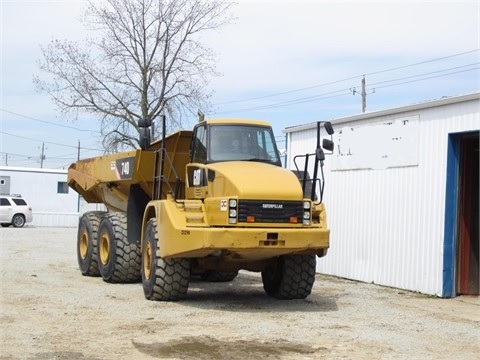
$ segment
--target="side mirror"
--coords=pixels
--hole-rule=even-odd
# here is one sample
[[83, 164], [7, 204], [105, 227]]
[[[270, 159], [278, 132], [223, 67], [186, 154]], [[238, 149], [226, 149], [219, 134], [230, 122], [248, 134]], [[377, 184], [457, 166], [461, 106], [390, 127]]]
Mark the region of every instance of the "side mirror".
[[151, 133], [150, 126], [152, 125], [152, 121], [151, 120], [139, 119], [137, 125], [138, 123], [139, 131], [139, 139], [140, 147], [143, 151], [144, 150], [150, 147], [151, 141]]
[[326, 150], [332, 152], [333, 152], [334, 148], [334, 142], [328, 139], [323, 139], [322, 147]]
[[332, 125], [330, 121], [329, 123], [328, 121], [324, 123], [324, 127], [326, 131], [329, 135], [333, 135], [334, 134], [334, 130]]
[[151, 139], [150, 132], [150, 128], [146, 127], [140, 127], [139, 132], [139, 140], [141, 149], [144, 150], [150, 147]]
[[325, 159], [325, 154], [321, 148], [317, 148], [316, 151], [316, 157], [318, 161], [324, 161]]

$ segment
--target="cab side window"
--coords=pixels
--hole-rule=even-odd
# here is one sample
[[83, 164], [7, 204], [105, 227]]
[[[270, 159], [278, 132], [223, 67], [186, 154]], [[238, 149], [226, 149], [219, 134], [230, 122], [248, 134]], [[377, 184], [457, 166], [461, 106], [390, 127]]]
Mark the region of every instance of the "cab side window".
[[272, 141], [274, 141], [273, 140], [269, 133], [267, 133], [263, 130], [259, 130], [257, 134], [258, 147], [260, 151], [259, 156], [261, 158], [267, 159], [277, 160], [277, 151]]
[[195, 130], [194, 139], [193, 141], [192, 160], [193, 163], [206, 163], [206, 126], [198, 126]]

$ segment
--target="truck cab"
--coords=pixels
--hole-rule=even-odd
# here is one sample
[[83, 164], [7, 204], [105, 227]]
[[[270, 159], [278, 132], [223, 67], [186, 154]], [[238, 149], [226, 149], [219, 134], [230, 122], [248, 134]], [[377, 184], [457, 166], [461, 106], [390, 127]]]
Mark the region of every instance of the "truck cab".
[[[197, 124], [193, 131], [190, 154], [191, 158], [190, 163], [186, 165], [186, 182], [185, 187], [186, 199], [199, 200], [206, 209], [205, 213], [206, 221], [210, 226], [229, 226], [262, 227], [269, 226], [310, 226], [312, 204], [309, 199], [304, 199], [301, 186], [293, 172], [282, 167], [272, 128], [267, 122], [248, 120], [208, 120]], [[303, 209], [308, 207], [308, 213]]]
[[192, 139], [191, 156], [191, 162], [204, 164], [227, 161], [256, 161], [281, 166], [279, 155], [272, 130], [268, 123], [259, 121], [250, 121], [244, 120], [240, 123], [227, 122], [220, 120], [211, 120], [207, 122], [203, 121], [195, 127]]

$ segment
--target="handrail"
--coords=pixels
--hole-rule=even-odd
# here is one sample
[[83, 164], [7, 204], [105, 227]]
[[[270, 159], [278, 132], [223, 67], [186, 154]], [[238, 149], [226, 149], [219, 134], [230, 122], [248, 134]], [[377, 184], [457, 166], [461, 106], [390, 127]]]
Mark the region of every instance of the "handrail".
[[[162, 148], [155, 150], [155, 166], [154, 187], [154, 191], [153, 195], [155, 200], [161, 199], [162, 191], [162, 185], [164, 182], [168, 186], [170, 193], [172, 193], [175, 199], [178, 197], [179, 187], [181, 180], [176, 171], [173, 165], [173, 163], [168, 153], [163, 146]], [[165, 181], [164, 166], [164, 162], [166, 158], [174, 175], [175, 179], [175, 189], [173, 189], [169, 181]], [[160, 158], [161, 166], [160, 173], [161, 174], [157, 175], [158, 167], [158, 157], [160, 152], [161, 160]]]
[[[314, 155], [316, 159], [318, 154], [314, 153], [299, 155], [294, 156], [293, 161], [298, 175], [302, 172], [299, 168], [297, 162], [297, 158], [305, 158], [305, 163], [303, 173], [303, 177], [299, 179], [302, 185], [302, 191], [304, 194], [304, 196], [308, 196], [305, 193], [307, 183], [312, 183], [310, 196], [309, 197], [312, 201], [316, 201], [316, 194], [315, 190], [318, 182], [320, 193], [320, 197], [319, 202], [321, 203], [323, 198], [324, 186], [325, 183], [324, 178], [323, 165], [321, 160], [317, 158], [316, 168], [318, 168], [318, 164], [320, 161], [321, 178], [316, 176], [310, 179], [307, 178], [308, 172], [308, 168], [309, 158]], [[315, 170], [315, 176], [317, 173]]]

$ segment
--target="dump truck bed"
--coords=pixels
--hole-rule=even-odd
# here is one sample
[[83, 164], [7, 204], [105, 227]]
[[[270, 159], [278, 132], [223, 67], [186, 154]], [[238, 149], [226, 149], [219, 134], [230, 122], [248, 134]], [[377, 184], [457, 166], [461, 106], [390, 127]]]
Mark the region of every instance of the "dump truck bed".
[[[117, 211], [126, 212], [130, 187], [135, 184], [140, 186], [147, 195], [152, 199], [153, 195], [155, 172], [161, 165], [161, 155], [157, 156], [162, 148], [162, 141], [153, 142], [149, 149], [143, 150], [139, 149], [80, 160], [69, 167], [68, 172], [68, 184], [84, 198], [88, 203], [103, 203], [111, 211]], [[165, 149], [171, 162], [164, 160], [164, 172], [165, 180], [174, 185], [177, 179], [185, 179], [185, 167], [189, 160], [189, 150], [192, 131], [179, 131], [165, 138]], [[166, 197], [164, 192], [160, 198]]]

